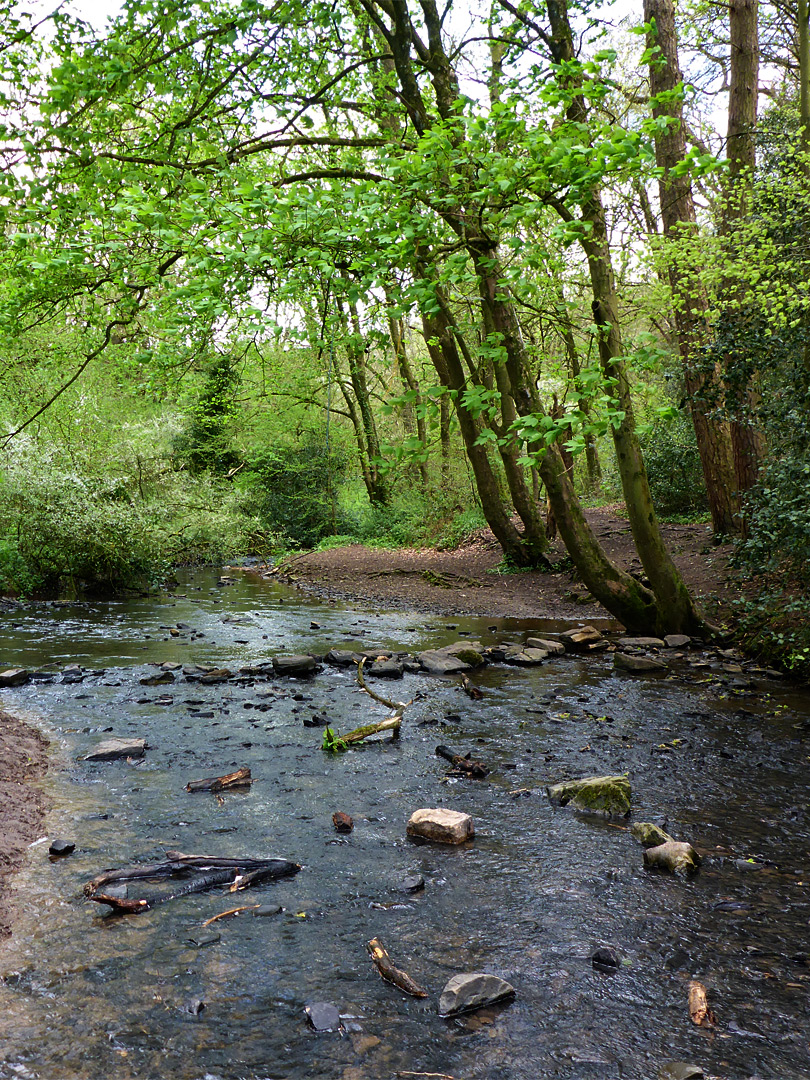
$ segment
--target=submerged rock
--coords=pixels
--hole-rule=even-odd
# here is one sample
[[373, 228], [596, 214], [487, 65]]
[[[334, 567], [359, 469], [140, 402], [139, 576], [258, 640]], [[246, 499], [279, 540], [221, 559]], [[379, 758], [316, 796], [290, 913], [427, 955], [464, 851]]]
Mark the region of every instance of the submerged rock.
[[131, 739], [113, 738], [99, 743], [95, 749], [85, 756], [84, 760], [91, 761], [106, 761], [127, 758], [139, 758], [143, 756], [148, 745], [145, 739], [141, 738]]
[[685, 874], [693, 874], [697, 872], [700, 866], [700, 857], [691, 845], [687, 843], [671, 840], [657, 846], [648, 848], [644, 852], [644, 867], [654, 869], [659, 869], [670, 873]]
[[562, 806], [569, 805], [586, 812], [603, 814], [610, 816], [625, 816], [630, 813], [631, 788], [627, 775], [594, 776], [558, 783], [547, 788], [547, 794], [551, 802]]
[[474, 826], [472, 817], [466, 813], [440, 808], [418, 809], [407, 822], [407, 835], [420, 837], [436, 842], [450, 844], [460, 844], [474, 836]]
[[675, 839], [658, 826], [653, 823], [645, 822], [634, 822], [630, 829], [631, 835], [646, 848], [656, 847], [669, 842], [674, 842]]
[[330, 1032], [339, 1030], [341, 1023], [339, 1009], [331, 1003], [323, 1002], [315, 1002], [306, 1006], [304, 1010], [309, 1024], [314, 1030], [322, 1032]]
[[452, 1016], [498, 1002], [514, 996], [515, 988], [504, 980], [494, 975], [485, 973], [466, 973], [454, 976], [447, 983], [442, 992], [439, 1003], [439, 1015], [445, 1017]]
[[414, 893], [422, 891], [425, 887], [425, 881], [422, 874], [416, 873], [406, 875], [402, 878], [398, 886], [399, 890], [410, 893]]

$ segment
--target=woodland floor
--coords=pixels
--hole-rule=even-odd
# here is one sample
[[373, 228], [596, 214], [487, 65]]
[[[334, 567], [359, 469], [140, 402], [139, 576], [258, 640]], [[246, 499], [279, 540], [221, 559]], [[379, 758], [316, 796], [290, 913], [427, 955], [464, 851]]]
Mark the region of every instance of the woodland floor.
[[[485, 528], [455, 550], [417, 549], [377, 549], [358, 544], [296, 556], [285, 564], [282, 571], [301, 587], [324, 597], [348, 599], [396, 608], [427, 611], [450, 615], [480, 615], [496, 617], [583, 619], [610, 617], [567, 567], [556, 573], [536, 571], [500, 572], [501, 550], [489, 530]], [[705, 524], [664, 524], [662, 528], [671, 553], [693, 595], [711, 620], [723, 622], [729, 611], [729, 603], [739, 595], [729, 571], [730, 545], [713, 546], [710, 527]], [[610, 557], [631, 573], [642, 572], [627, 521], [617, 516], [609, 506], [586, 512], [591, 525]], [[565, 551], [558, 539], [552, 552], [552, 562], [563, 558]]]

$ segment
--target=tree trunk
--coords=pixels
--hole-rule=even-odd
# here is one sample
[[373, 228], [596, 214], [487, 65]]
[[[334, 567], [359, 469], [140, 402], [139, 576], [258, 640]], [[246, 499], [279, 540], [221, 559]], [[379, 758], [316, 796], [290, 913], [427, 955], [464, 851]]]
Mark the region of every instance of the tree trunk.
[[[413, 397], [413, 403], [403, 408], [403, 422], [407, 432], [412, 432], [415, 424], [418, 438], [424, 449], [428, 446], [427, 432], [420, 388], [409, 361], [405, 341], [403, 320], [389, 317], [389, 330], [400, 376], [404, 385]], [[423, 487], [429, 483], [428, 467], [425, 461], [419, 461], [419, 471]]]
[[[729, 175], [721, 231], [730, 236], [733, 232], [735, 223], [749, 214], [751, 185], [756, 162], [756, 146], [755, 137], [757, 118], [759, 60], [758, 35], [758, 0], [730, 0], [729, 13], [730, 41], [730, 77], [727, 152]], [[756, 482], [766, 451], [764, 434], [757, 424], [761, 395], [759, 374], [755, 371], [749, 382], [737, 388], [729, 402], [732, 414], [731, 433], [738, 490], [743, 493], [749, 490]], [[736, 285], [729, 290], [728, 300], [742, 301], [740, 286]]]
[[[722, 387], [719, 367], [715, 364], [701, 366], [695, 359], [709, 338], [708, 301], [704, 290], [692, 275], [683, 273], [673, 260], [669, 266], [670, 285], [676, 302], [675, 322], [683, 368], [685, 387], [691, 410], [715, 535], [729, 535], [739, 531], [740, 511], [730, 425], [713, 416], [722, 400]], [[678, 64], [677, 43], [672, 0], [644, 0], [644, 22], [655, 21], [655, 30], [648, 34], [647, 47], [660, 50], [650, 66], [651, 95], [667, 95], [664, 103], [653, 104], [653, 115], [670, 117], [676, 121], [656, 137], [656, 161], [662, 173], [659, 183], [659, 197], [665, 237], [673, 238], [696, 231], [696, 218], [690, 178], [674, 171], [686, 154], [681, 104], [674, 95], [682, 76]]]

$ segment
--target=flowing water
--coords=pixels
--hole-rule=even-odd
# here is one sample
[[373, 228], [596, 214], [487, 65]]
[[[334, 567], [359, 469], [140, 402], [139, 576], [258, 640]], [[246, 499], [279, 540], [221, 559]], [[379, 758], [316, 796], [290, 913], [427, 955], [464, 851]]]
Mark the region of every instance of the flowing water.
[[[413, 652], [468, 636], [492, 644], [561, 626], [378, 612], [309, 600], [294, 591], [243, 576], [225, 589], [206, 573], [188, 577], [174, 597], [117, 603], [31, 606], [13, 613], [0, 633], [2, 663], [54, 672], [73, 662], [85, 668], [83, 681], [40, 681], [3, 693], [0, 705], [35, 717], [52, 741], [47, 834], [76, 840], [76, 854], [53, 862], [46, 841], [33, 845], [15, 884], [21, 912], [14, 939], [0, 950], [0, 1078], [221, 1080], [318, 1077], [363, 1080], [443, 1074], [461, 1080], [536, 1080], [544, 1077], [654, 1080], [664, 1062], [689, 1061], [722, 1078], [807, 1078], [810, 909], [810, 700], [775, 680], [674, 661], [674, 677], [637, 677], [613, 671], [610, 656], [552, 658], [537, 669], [490, 667], [473, 676], [485, 697], [471, 702], [453, 680], [410, 674], [401, 681], [373, 684], [384, 694], [408, 701], [401, 737], [334, 756], [320, 750], [322, 730], [303, 725], [316, 713], [340, 732], [387, 713], [358, 691], [353, 672], [326, 667], [310, 680], [255, 679], [205, 686], [178, 678], [168, 687], [140, 684], [164, 660], [241, 667], [279, 653], [386, 647]], [[231, 896], [220, 889], [184, 897], [135, 917], [109, 917], [82, 896], [82, 884], [105, 869], [160, 859], [167, 848], [209, 855], [283, 856], [304, 865], [297, 876]], [[632, 777], [634, 820], [655, 820], [705, 853], [703, 869], [692, 881], [647, 872], [624, 822], [608, 822], [550, 806], [543, 786], [558, 779], [623, 771]], [[452, 1020], [439, 1019], [435, 1002], [449, 976], [476, 970], [494, 971], [516, 987], [515, 1001]], [[405, 821], [416, 808], [440, 805], [470, 812], [475, 820], [476, 840], [460, 847], [417, 845], [405, 838]], [[429, 1000], [411, 999], [377, 977], [364, 946], [379, 935], [395, 962], [431, 992]], [[146, 737], [150, 746], [141, 764], [81, 760], [103, 737]], [[436, 743], [471, 752], [493, 769], [487, 780], [448, 780]], [[246, 767], [256, 779], [251, 789], [220, 795], [185, 792], [186, 781]], [[688, 1020], [687, 987], [693, 977], [705, 983], [719, 1023], [714, 1031], [697, 1028]], [[317, 1033], [307, 1026], [303, 1008], [316, 1001], [334, 1002], [345, 1019], [343, 1033]], [[254, 903], [282, 907], [276, 916], [239, 915], [202, 928], [202, 922], [230, 907]], [[590, 957], [599, 945], [613, 945], [623, 961], [614, 975], [595, 970]], [[330, 823], [336, 809], [354, 816], [354, 833], [340, 837]], [[408, 872], [424, 876], [422, 893], [400, 891]]]

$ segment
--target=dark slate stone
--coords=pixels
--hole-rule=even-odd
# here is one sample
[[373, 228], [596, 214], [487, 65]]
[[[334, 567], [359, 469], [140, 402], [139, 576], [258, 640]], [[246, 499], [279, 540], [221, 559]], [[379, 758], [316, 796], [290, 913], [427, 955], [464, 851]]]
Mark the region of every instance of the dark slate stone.
[[371, 676], [381, 678], [398, 679], [403, 677], [404, 669], [402, 663], [394, 659], [389, 659], [381, 661], [375, 661], [367, 671]]
[[331, 648], [324, 658], [326, 663], [332, 666], [339, 667], [350, 667], [359, 660], [359, 655], [347, 650], [342, 650]]
[[57, 838], [51, 841], [49, 848], [49, 854], [52, 856], [65, 856], [69, 855], [75, 851], [75, 842]]
[[9, 688], [19, 686], [28, 682], [30, 675], [26, 669], [20, 669], [12, 668], [0, 672], [0, 688]]
[[409, 893], [415, 893], [424, 890], [425, 886], [425, 881], [423, 876], [418, 873], [413, 873], [405, 876], [401, 881], [399, 887], [401, 890]]
[[309, 1023], [316, 1031], [325, 1032], [337, 1031], [340, 1027], [340, 1013], [336, 1006], [330, 1003], [322, 1002], [315, 1002], [306, 1006], [304, 1010]]
[[601, 971], [616, 971], [620, 966], [620, 959], [615, 949], [607, 946], [598, 947], [592, 956], [592, 963], [594, 968]]
[[512, 997], [516, 990], [507, 982], [494, 975], [485, 973], [466, 973], [455, 976], [449, 980], [441, 994], [439, 1005], [439, 1015], [444, 1017], [456, 1015]]
[[278, 915], [284, 910], [280, 905], [262, 905], [253, 910], [253, 917], [266, 917]]

